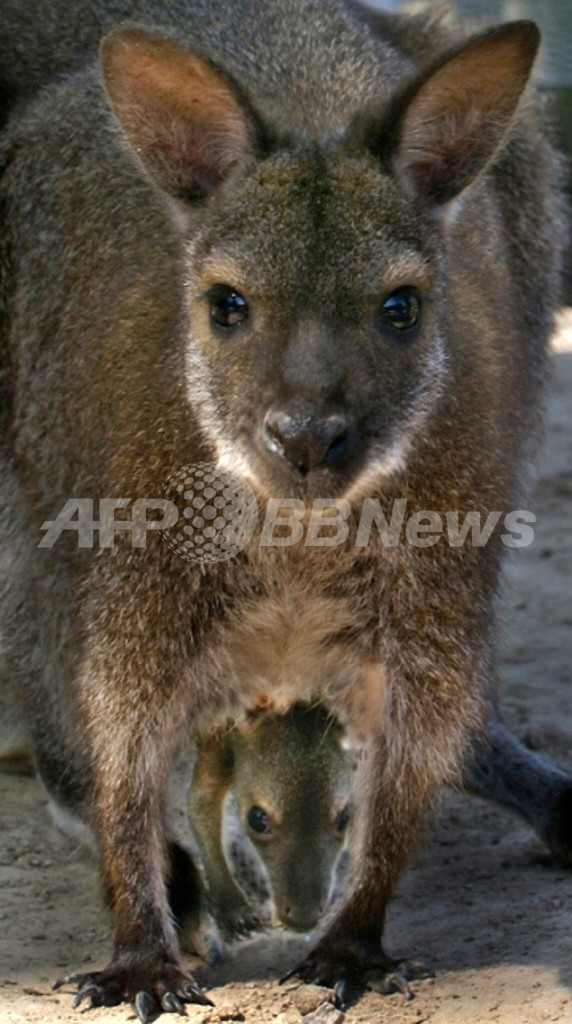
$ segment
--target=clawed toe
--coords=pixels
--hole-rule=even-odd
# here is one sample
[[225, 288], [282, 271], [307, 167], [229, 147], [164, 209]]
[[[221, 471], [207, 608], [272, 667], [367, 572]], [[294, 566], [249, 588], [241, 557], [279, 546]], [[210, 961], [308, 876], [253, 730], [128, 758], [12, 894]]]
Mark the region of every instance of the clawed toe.
[[334, 1004], [335, 1008], [342, 1011], [348, 1008], [356, 1000], [356, 988], [349, 979], [344, 977], [338, 980], [334, 987]]
[[[314, 960], [308, 959], [296, 965], [279, 978], [279, 985], [282, 985], [292, 978], [296, 977], [305, 982], [313, 980], [318, 984], [316, 973], [316, 964]], [[322, 980], [323, 985], [330, 987], [326, 981]]]
[[209, 1006], [215, 1006], [211, 999], [207, 996], [206, 996], [198, 986], [191, 982], [186, 982], [179, 990], [179, 994], [184, 1002], [189, 1002]]
[[384, 995], [390, 994], [394, 992], [399, 992], [408, 1000], [413, 999], [414, 995], [407, 978], [401, 971], [397, 970], [377, 977], [374, 975], [368, 979], [368, 987]]
[[186, 1015], [185, 1007], [183, 1001], [173, 992], [168, 992], [161, 998], [161, 1005], [163, 1010], [167, 1012], [173, 1012], [182, 1016]]
[[310, 982], [334, 989], [334, 1004], [337, 1009], [344, 1010], [354, 1003], [365, 989], [372, 989], [382, 994], [401, 993], [407, 1001], [413, 999], [413, 992], [409, 983], [411, 979], [430, 976], [431, 972], [421, 965], [408, 961], [401, 962], [388, 957], [377, 943], [351, 936], [340, 936], [330, 943], [323, 940], [308, 958], [295, 966], [280, 978], [280, 985], [296, 976], [303, 982]]
[[149, 993], [145, 991], [139, 991], [136, 996], [133, 1005], [141, 1024], [148, 1024], [157, 1019], [161, 1011], [160, 1006], [155, 998]]
[[89, 1000], [89, 1008], [100, 1005], [103, 997], [103, 992], [101, 988], [94, 983], [90, 983], [85, 985], [78, 990], [72, 1002], [72, 1007], [74, 1010], [78, 1008], [84, 1000]]
[[75, 973], [55, 982], [53, 988], [58, 989], [67, 983], [79, 986], [72, 1003], [75, 1010], [85, 1002], [87, 1009], [103, 1006], [113, 1006], [124, 1001], [130, 1002], [141, 1024], [152, 1024], [163, 1012], [176, 1013], [181, 1016], [186, 1016], [185, 1003], [192, 1003], [213, 1007], [212, 1002], [183, 970], [173, 965], [158, 968], [156, 977], [142, 979], [124, 968], [112, 965], [103, 971], [88, 973]]
[[76, 984], [81, 987], [83, 985], [95, 979], [96, 974], [92, 973], [87, 973], [77, 972], [56, 980], [52, 985], [52, 990], [55, 991], [68, 984]]

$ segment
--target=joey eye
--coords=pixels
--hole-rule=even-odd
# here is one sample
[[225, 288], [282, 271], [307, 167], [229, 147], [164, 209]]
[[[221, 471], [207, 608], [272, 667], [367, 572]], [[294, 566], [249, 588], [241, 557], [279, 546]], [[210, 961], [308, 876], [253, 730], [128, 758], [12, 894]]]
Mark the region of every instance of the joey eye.
[[217, 284], [207, 292], [206, 297], [210, 305], [210, 315], [211, 323], [216, 329], [224, 331], [231, 331], [241, 327], [249, 318], [249, 308], [247, 300], [239, 293], [230, 286], [225, 284]]
[[260, 836], [266, 836], [270, 834], [271, 830], [270, 818], [266, 812], [261, 807], [254, 805], [249, 810], [246, 817], [247, 824], [250, 830]]
[[338, 815], [336, 821], [336, 833], [341, 838], [345, 832], [349, 823], [350, 817], [350, 808], [347, 804]]
[[417, 289], [411, 286], [405, 286], [395, 290], [384, 299], [376, 314], [376, 326], [378, 330], [385, 331], [389, 328], [393, 331], [406, 334], [413, 333], [419, 324], [421, 309], [421, 296]]

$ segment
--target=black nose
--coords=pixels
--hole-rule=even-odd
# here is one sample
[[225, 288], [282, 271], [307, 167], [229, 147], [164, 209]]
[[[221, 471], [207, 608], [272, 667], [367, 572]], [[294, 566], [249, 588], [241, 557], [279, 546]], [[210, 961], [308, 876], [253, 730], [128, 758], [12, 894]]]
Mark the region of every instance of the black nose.
[[349, 447], [350, 423], [346, 416], [338, 413], [319, 418], [301, 415], [292, 415], [282, 410], [269, 410], [265, 417], [262, 431], [264, 443], [267, 449], [284, 457], [304, 475], [311, 470], [323, 465], [335, 468], [344, 461]]

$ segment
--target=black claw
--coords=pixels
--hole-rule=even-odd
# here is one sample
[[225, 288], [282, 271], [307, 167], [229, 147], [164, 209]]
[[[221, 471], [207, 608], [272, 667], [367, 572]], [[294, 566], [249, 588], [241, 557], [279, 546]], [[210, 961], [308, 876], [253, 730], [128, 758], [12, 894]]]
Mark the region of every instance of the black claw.
[[89, 1008], [93, 1008], [102, 1004], [103, 991], [98, 985], [93, 982], [88, 982], [78, 991], [73, 1000], [72, 1005], [72, 1009], [77, 1009], [84, 1000], [89, 1000]]
[[300, 963], [291, 969], [279, 979], [280, 986], [293, 977], [298, 977], [303, 981], [309, 981], [314, 975], [316, 968], [315, 962], [312, 960], [308, 960]]
[[184, 1005], [177, 995], [171, 991], [167, 991], [161, 999], [161, 1008], [167, 1012], [175, 1012], [182, 1016], [186, 1016], [186, 1013]]
[[368, 982], [369, 986], [376, 991], [383, 995], [399, 992], [409, 1001], [414, 998], [414, 994], [404, 974], [399, 971], [393, 971], [378, 977], [371, 977]]
[[435, 972], [422, 961], [409, 960], [409, 961], [396, 962], [395, 967], [398, 973], [402, 974], [407, 981], [431, 978], [435, 978]]
[[342, 977], [336, 984], [334, 990], [334, 1007], [339, 1010], [343, 1011], [348, 1007], [353, 1000], [355, 993], [355, 987], [347, 977]]
[[406, 977], [398, 971], [390, 976], [395, 986], [396, 990], [402, 993], [408, 1001], [414, 999], [414, 994], [410, 986]]
[[293, 977], [298, 975], [299, 966], [297, 965], [292, 968], [279, 978], [278, 982], [279, 986], [284, 984]]
[[55, 981], [52, 986], [52, 990], [57, 990], [67, 984], [76, 984], [81, 985], [89, 981], [93, 980], [93, 975], [84, 973], [73, 973], [75, 974], [68, 975]]
[[370, 978], [369, 983], [370, 988], [382, 995], [389, 995], [396, 991], [396, 988], [394, 982], [393, 975], [384, 975], [379, 977]]
[[134, 1008], [142, 1024], [151, 1024], [159, 1015], [159, 1011], [156, 1000], [147, 992], [142, 990], [137, 993], [134, 1002]]
[[202, 992], [203, 991], [191, 982], [186, 982], [178, 992], [185, 1001], [196, 1003], [200, 1005], [212, 1006], [216, 1005]]

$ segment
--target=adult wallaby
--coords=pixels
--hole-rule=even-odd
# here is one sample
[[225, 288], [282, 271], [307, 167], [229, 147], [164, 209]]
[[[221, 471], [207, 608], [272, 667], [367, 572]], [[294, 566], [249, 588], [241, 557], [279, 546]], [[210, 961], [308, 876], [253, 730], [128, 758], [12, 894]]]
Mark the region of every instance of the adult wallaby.
[[[539, 37], [528, 21], [506, 25], [466, 41], [430, 17], [374, 19], [339, 0], [112, 3], [99, 5], [32, 3], [43, 36], [27, 56], [28, 30], [17, 40], [18, 11], [6, 10], [8, 37], [1, 46], [21, 68], [42, 51], [43, 70], [64, 71], [74, 24], [82, 21], [80, 67], [14, 107], [1, 143], [2, 449], [3, 550], [11, 552], [2, 593], [1, 625], [6, 672], [25, 686], [39, 770], [55, 801], [82, 810], [96, 831], [103, 877], [115, 915], [115, 953], [106, 969], [79, 976], [78, 1003], [133, 1002], [142, 1021], [204, 997], [181, 964], [167, 897], [163, 797], [173, 749], [187, 719], [198, 728], [247, 711], [265, 696], [280, 711], [300, 700], [324, 702], [361, 751], [348, 892], [299, 972], [337, 986], [339, 1003], [350, 985], [380, 984], [396, 967], [379, 944], [385, 910], [436, 787], [457, 780], [468, 748], [481, 742], [493, 680], [493, 606], [506, 534], [496, 527], [487, 543], [424, 534], [446, 518], [513, 510], [536, 422], [556, 293], [563, 232], [557, 163], [527, 84]], [[218, 561], [211, 526], [203, 557], [159, 536], [198, 464], [215, 464], [209, 479], [224, 491], [232, 472], [247, 480], [262, 524], [268, 499], [286, 502], [298, 527], [259, 528]], [[295, 542], [324, 504], [338, 515], [337, 544]], [[403, 537], [386, 526], [406, 503], [409, 524]], [[127, 14], [139, 23], [108, 33], [97, 56], [98, 36]], [[164, 521], [146, 526], [148, 504], [161, 508]], [[19, 89], [16, 76], [4, 92], [7, 108]]]

